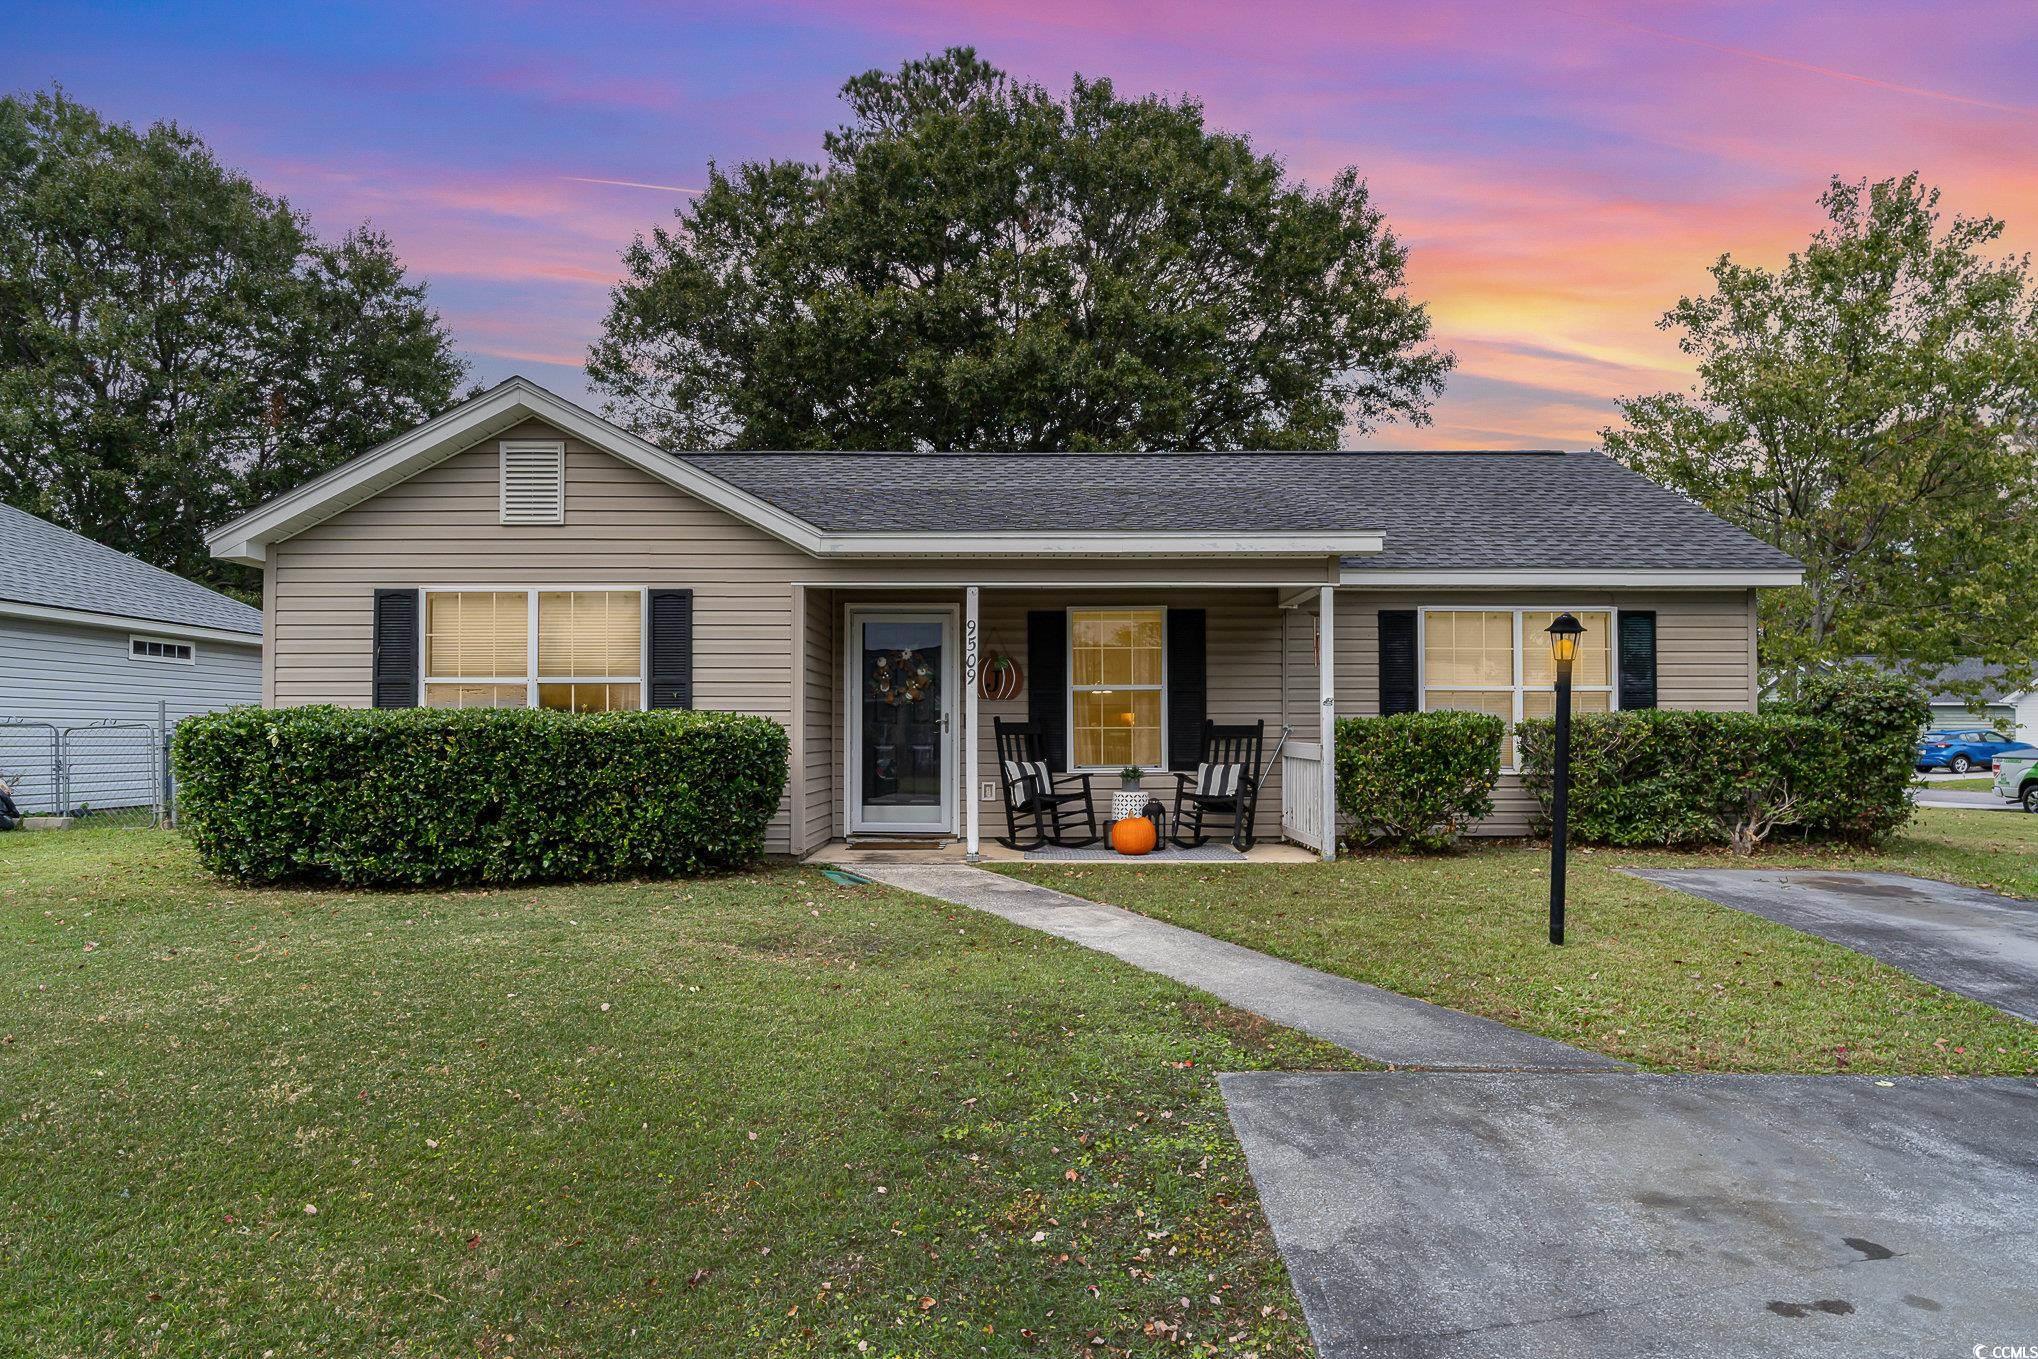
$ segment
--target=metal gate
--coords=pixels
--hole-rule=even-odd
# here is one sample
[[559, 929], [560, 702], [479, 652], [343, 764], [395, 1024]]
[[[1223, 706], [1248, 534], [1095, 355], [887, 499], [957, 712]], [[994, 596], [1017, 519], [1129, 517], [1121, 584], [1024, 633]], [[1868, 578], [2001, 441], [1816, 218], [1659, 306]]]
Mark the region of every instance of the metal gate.
[[74, 824], [156, 826], [166, 820], [165, 731], [160, 723], [114, 719], [64, 724], [0, 719], [0, 776], [11, 786], [13, 799], [24, 815], [74, 818]]

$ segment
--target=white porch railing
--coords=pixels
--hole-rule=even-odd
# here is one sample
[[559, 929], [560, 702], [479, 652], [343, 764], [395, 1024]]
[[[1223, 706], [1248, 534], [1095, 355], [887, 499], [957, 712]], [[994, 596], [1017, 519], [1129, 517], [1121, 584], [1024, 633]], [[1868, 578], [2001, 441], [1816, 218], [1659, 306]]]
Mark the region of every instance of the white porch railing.
[[1281, 776], [1282, 808], [1282, 833], [1285, 839], [1322, 853], [1325, 821], [1323, 803], [1322, 750], [1320, 743], [1290, 741], [1283, 746]]

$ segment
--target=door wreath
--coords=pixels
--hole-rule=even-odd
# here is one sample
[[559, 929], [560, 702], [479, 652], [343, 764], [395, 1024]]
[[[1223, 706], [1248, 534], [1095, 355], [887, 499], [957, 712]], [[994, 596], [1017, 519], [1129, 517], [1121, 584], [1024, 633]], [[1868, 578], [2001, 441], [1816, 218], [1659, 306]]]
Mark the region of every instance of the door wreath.
[[871, 695], [894, 707], [917, 704], [924, 697], [934, 680], [933, 666], [918, 651], [908, 648], [895, 652], [880, 653], [875, 660], [871, 684]]

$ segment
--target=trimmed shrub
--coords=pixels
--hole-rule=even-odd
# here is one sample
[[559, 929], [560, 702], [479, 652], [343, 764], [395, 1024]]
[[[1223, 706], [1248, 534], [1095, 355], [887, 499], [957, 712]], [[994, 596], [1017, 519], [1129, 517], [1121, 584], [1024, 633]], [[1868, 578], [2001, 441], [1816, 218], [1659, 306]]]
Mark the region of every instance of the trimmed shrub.
[[299, 881], [375, 886], [613, 879], [626, 876], [683, 874], [741, 866], [761, 856], [767, 824], [779, 805], [788, 775], [788, 735], [775, 721], [745, 715], [689, 711], [579, 715], [539, 710], [365, 710], [307, 707], [275, 710], [241, 708], [189, 718], [178, 727], [172, 754], [181, 812], [203, 864], [221, 876], [252, 883]]
[[1906, 679], [1854, 664], [1810, 676], [1800, 682], [1797, 698], [1768, 705], [1765, 711], [1796, 714], [1818, 720], [1845, 734], [1827, 783], [1827, 800], [1807, 822], [1809, 832], [1862, 844], [1876, 843], [1907, 823], [1916, 811], [1910, 799], [1918, 735], [1931, 721], [1930, 707], [1924, 691]]
[[1337, 720], [1336, 783], [1339, 812], [1354, 839], [1364, 842], [1387, 842], [1403, 848], [1435, 850], [1453, 845], [1469, 824], [1491, 814], [1493, 790], [1499, 777], [1504, 723], [1492, 715], [1469, 712], [1437, 711]]
[[[1628, 846], [1726, 844], [1745, 854], [1781, 827], [1813, 828], [1830, 812], [1846, 738], [1835, 724], [1794, 713], [1701, 712], [1652, 709], [1610, 714], [1578, 714], [1573, 717], [1569, 832], [1578, 842]], [[1542, 804], [1546, 831], [1554, 763], [1554, 721], [1536, 718], [1517, 727], [1522, 782]]]

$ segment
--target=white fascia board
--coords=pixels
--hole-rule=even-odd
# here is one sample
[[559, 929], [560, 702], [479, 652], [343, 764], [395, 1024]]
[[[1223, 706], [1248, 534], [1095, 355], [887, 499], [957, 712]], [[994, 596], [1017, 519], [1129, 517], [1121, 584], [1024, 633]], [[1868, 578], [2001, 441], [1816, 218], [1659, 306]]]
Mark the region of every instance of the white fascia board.
[[805, 551], [817, 552], [822, 536], [817, 528], [713, 476], [524, 379], [514, 377], [487, 393], [208, 533], [207, 543], [214, 556], [252, 564], [263, 562], [267, 544], [293, 535], [527, 419], [536, 418]]
[[1571, 587], [1615, 589], [1632, 588], [1754, 588], [1795, 586], [1803, 583], [1801, 570], [1634, 569], [1630, 570], [1449, 571], [1348, 569], [1341, 573], [1340, 582], [1343, 587]]
[[203, 640], [259, 648], [263, 641], [259, 634], [132, 616], [0, 600], [0, 616], [83, 625], [116, 631], [137, 632], [179, 640]]
[[1383, 535], [1376, 533], [1312, 534], [1224, 534], [1148, 532], [1098, 533], [988, 533], [962, 531], [935, 533], [823, 533], [815, 555], [825, 557], [926, 557], [949, 558], [978, 557], [1264, 557], [1297, 558], [1375, 553], [1383, 549]]

